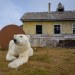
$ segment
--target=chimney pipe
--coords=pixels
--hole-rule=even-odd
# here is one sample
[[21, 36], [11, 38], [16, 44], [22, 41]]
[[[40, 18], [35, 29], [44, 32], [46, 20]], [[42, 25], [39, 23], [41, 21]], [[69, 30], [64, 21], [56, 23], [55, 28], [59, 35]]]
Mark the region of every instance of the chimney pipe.
[[51, 6], [51, 3], [48, 3], [48, 11], [50, 14], [51, 8], [50, 10]]

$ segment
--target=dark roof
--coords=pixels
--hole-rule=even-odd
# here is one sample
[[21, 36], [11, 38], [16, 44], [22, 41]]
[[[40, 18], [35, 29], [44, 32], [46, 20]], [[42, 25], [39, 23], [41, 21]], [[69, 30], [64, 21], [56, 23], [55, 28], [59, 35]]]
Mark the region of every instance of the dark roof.
[[70, 11], [58, 12], [54, 11], [56, 12], [49, 12], [51, 13], [45, 12], [33, 12], [25, 13], [20, 20], [23, 21], [57, 21], [70, 20], [75, 20], [75, 11]]

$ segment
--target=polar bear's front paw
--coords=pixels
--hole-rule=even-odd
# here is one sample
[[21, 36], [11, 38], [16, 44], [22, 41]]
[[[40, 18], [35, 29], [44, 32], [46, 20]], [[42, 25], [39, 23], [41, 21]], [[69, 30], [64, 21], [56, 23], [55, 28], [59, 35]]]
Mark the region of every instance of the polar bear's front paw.
[[11, 68], [17, 68], [18, 66], [18, 64], [12, 62], [8, 64], [8, 67]]

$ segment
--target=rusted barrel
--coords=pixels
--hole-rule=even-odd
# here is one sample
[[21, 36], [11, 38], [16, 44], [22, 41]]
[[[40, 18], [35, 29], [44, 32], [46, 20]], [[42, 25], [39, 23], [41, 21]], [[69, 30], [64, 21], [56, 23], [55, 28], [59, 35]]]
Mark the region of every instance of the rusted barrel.
[[13, 35], [18, 34], [25, 34], [25, 33], [22, 28], [16, 25], [12, 24], [8, 25], [1, 29], [0, 34], [0, 44], [2, 49], [7, 49], [10, 41], [12, 39]]

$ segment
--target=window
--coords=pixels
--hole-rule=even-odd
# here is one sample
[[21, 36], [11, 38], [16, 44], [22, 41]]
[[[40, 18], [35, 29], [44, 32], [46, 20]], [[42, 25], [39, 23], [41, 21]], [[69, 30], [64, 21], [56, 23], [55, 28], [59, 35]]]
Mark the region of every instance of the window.
[[73, 34], [75, 34], [75, 24], [73, 24]]
[[36, 34], [42, 34], [42, 25], [36, 25]]
[[60, 34], [60, 25], [54, 25], [54, 34]]

